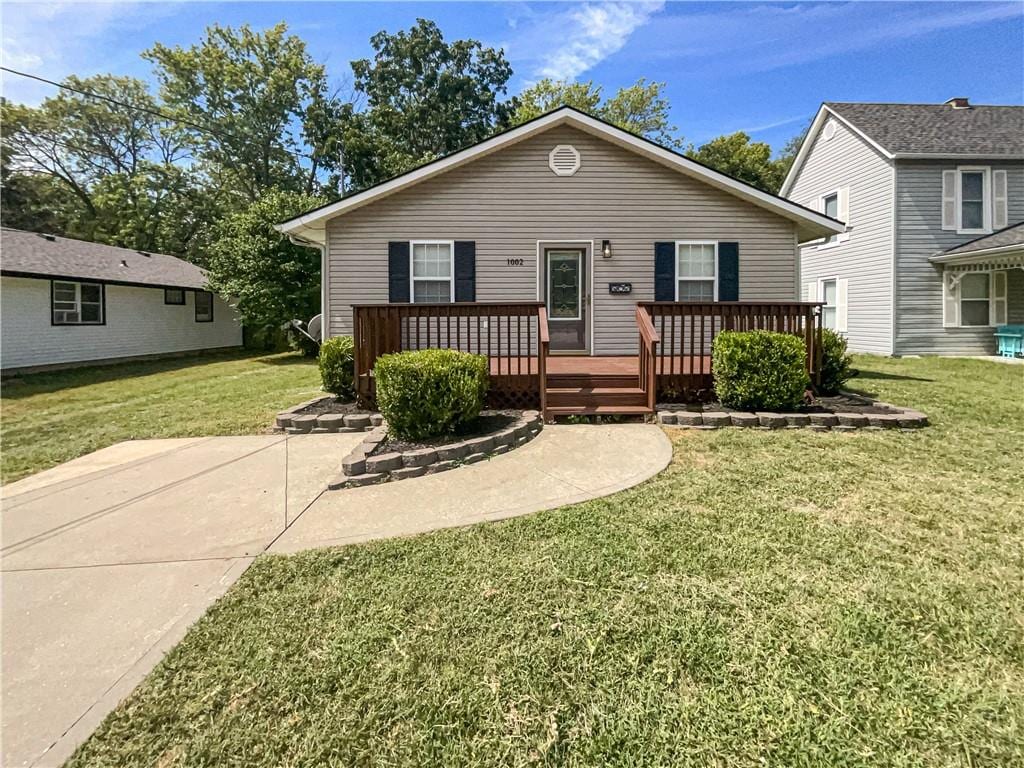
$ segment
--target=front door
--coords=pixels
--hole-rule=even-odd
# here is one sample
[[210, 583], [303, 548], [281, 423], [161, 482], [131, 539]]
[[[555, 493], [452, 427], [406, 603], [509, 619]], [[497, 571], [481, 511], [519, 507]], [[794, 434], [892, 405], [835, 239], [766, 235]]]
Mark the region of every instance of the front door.
[[576, 352], [587, 352], [587, 267], [586, 250], [581, 248], [551, 248], [545, 250], [545, 272], [546, 298], [549, 324], [550, 346], [551, 351]]

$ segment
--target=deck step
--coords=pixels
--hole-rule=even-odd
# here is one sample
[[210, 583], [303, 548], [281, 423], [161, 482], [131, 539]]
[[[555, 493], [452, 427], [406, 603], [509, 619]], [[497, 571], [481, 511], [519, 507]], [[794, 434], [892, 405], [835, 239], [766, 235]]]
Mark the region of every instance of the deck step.
[[647, 401], [645, 392], [641, 389], [635, 387], [629, 388], [607, 387], [575, 387], [555, 388], [549, 387], [546, 391], [548, 407], [628, 406], [646, 406]]
[[638, 375], [620, 374], [555, 373], [546, 375], [548, 388], [593, 387], [632, 388], [638, 387]]
[[595, 406], [548, 406], [547, 413], [549, 417], [572, 415], [630, 415], [639, 416], [654, 413], [651, 409], [645, 406], [627, 405], [597, 405]]

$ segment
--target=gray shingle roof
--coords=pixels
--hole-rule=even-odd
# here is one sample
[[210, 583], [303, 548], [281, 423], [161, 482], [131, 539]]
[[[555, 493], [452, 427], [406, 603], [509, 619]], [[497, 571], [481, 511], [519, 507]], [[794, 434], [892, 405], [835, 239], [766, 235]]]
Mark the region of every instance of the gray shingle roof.
[[1024, 222], [1007, 227], [989, 235], [984, 236], [943, 252], [943, 255], [949, 255], [968, 254], [980, 251], [1017, 245], [1024, 246]]
[[51, 277], [63, 277], [156, 286], [204, 289], [207, 281], [203, 270], [191, 263], [170, 255], [143, 252], [101, 244], [7, 228], [3, 228], [0, 237], [0, 271]]
[[994, 158], [1024, 155], [1024, 106], [972, 106], [967, 109], [957, 109], [945, 104], [903, 104], [826, 102], [826, 106], [891, 153], [966, 154], [990, 156]]

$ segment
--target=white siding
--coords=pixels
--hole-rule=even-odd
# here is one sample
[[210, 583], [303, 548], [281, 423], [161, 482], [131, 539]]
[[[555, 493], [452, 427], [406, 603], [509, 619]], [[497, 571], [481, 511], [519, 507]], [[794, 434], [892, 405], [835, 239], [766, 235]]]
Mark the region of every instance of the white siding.
[[214, 297], [214, 321], [210, 323], [195, 323], [194, 293], [186, 291], [186, 305], [164, 305], [164, 289], [106, 285], [106, 325], [51, 325], [50, 280], [3, 276], [0, 280], [0, 367], [5, 369], [188, 351], [242, 345], [242, 330], [234, 310], [219, 298]]
[[[654, 242], [676, 240], [715, 240], [740, 242], [740, 300], [791, 301], [797, 297], [795, 227], [790, 221], [586, 133], [564, 125], [327, 222], [330, 335], [351, 333], [351, 304], [388, 302], [387, 241], [425, 239], [476, 241], [477, 301], [537, 300], [537, 241], [593, 241], [596, 253], [593, 262], [594, 354], [630, 354], [636, 352], [635, 302], [653, 299]], [[555, 176], [548, 166], [548, 153], [558, 144], [571, 144], [581, 152], [580, 170], [572, 176]], [[632, 282], [631, 295], [609, 295], [608, 282]], [[600, 258], [601, 240], [611, 240], [612, 259]], [[524, 260], [522, 266], [508, 266], [509, 258]]]
[[848, 280], [847, 336], [851, 351], [892, 354], [892, 230], [893, 188], [891, 163], [841, 122], [831, 117], [837, 127], [831, 140], [825, 140], [823, 130], [816, 137], [788, 196], [794, 202], [815, 207], [819, 198], [842, 187], [849, 187], [848, 239], [822, 247], [816, 244], [805, 245], [800, 252], [801, 283], [815, 282], [821, 279], [836, 278]]
[[[942, 322], [942, 269], [928, 261], [930, 256], [980, 237], [942, 229], [942, 171], [957, 168], [956, 161], [934, 161], [900, 160], [897, 165], [897, 279], [896, 354], [930, 354], [971, 355], [992, 354], [996, 346], [992, 328], [944, 328]], [[1007, 170], [1008, 204], [1008, 220], [1011, 225], [1024, 220], [1024, 161], [984, 161], [972, 160], [964, 164]], [[1019, 270], [1008, 282], [1010, 317], [1019, 317], [1018, 298], [1021, 293]]]

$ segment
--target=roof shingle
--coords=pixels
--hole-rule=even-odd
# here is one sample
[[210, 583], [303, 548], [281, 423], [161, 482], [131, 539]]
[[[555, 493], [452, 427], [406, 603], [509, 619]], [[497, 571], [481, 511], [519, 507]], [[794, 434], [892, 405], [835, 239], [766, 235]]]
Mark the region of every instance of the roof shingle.
[[966, 254], [998, 248], [1003, 248], [1017, 245], [1024, 246], [1024, 222], [1022, 222], [968, 242], [943, 252], [943, 255], [957, 255]]
[[966, 109], [956, 109], [946, 104], [901, 104], [825, 102], [826, 106], [891, 153], [915, 153], [945, 155], [983, 155], [991, 158], [1024, 156], [1024, 106], [972, 106]]
[[54, 277], [80, 278], [108, 282], [199, 289], [206, 288], [207, 280], [204, 271], [195, 265], [176, 257], [164, 254], [151, 253], [67, 238], [7, 228], [3, 228], [0, 240], [0, 270], [4, 273], [16, 273]]

